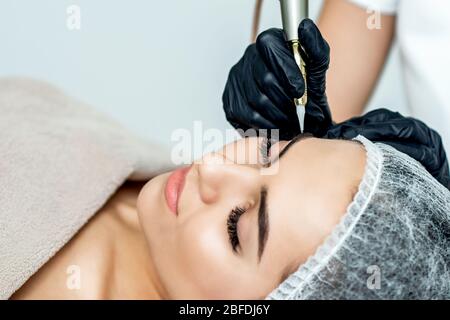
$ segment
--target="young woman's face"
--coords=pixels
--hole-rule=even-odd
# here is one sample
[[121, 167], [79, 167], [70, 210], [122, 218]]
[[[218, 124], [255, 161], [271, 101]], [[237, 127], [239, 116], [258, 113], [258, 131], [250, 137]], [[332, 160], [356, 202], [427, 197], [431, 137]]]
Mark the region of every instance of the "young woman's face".
[[[271, 147], [269, 156], [271, 160], [270, 168], [259, 162], [260, 146], [265, 140], [260, 138], [249, 138], [226, 146], [216, 153], [206, 155], [197, 163], [173, 175], [169, 174], [160, 176], [148, 182], [139, 195], [138, 204], [139, 217], [149, 245], [150, 254], [161, 286], [169, 299], [263, 299], [314, 252], [339, 221], [351, 201], [363, 175], [365, 164], [365, 152], [362, 146], [356, 142], [302, 138], [288, 142], [279, 142]], [[187, 174], [181, 192], [176, 198], [177, 182], [182, 181], [183, 173]]]

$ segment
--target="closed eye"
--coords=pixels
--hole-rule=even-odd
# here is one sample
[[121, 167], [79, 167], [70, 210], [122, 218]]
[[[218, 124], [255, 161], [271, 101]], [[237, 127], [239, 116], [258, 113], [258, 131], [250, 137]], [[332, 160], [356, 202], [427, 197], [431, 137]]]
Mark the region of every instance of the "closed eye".
[[237, 248], [241, 246], [240, 245], [238, 234], [238, 222], [240, 218], [246, 211], [243, 207], [237, 207], [232, 210], [231, 211], [228, 217], [227, 222], [227, 229], [229, 238], [233, 251], [237, 253]]

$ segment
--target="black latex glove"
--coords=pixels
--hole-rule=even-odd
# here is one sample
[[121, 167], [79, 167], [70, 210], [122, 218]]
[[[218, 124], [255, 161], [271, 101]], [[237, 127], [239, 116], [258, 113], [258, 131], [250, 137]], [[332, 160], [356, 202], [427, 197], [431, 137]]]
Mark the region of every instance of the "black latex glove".
[[[306, 107], [305, 131], [319, 137], [334, 139], [351, 139], [360, 134], [372, 141], [385, 143], [410, 156], [420, 162], [441, 184], [450, 189], [449, 166], [440, 135], [420, 121], [412, 118], [406, 118], [397, 113], [381, 109], [339, 124], [333, 124], [325, 93], [326, 72], [330, 61], [330, 49], [317, 28], [311, 20], [304, 20], [299, 27], [299, 37], [307, 55], [304, 59], [306, 63], [309, 101]], [[272, 29], [261, 34], [258, 38], [256, 44], [249, 47], [241, 60], [231, 70], [223, 97], [224, 109], [228, 120], [236, 129], [280, 129], [280, 139], [289, 140], [298, 134], [300, 130], [293, 98], [302, 96], [304, 89], [304, 82], [290, 50], [286, 44], [282, 30]]]
[[403, 117], [401, 114], [384, 109], [380, 109], [369, 113], [361, 117], [358, 117], [330, 127], [324, 138], [335, 139], [352, 139], [361, 134], [362, 135], [373, 142], [380, 142], [389, 145], [419, 161], [438, 181], [450, 190], [450, 185], [449, 166], [440, 135], [422, 122], [412, 118]]
[[[305, 84], [292, 52], [285, 39], [284, 32], [280, 29], [271, 29], [262, 33], [257, 39], [256, 44], [250, 45], [241, 60], [231, 69], [223, 96], [223, 106], [228, 121], [237, 129], [280, 129], [280, 139], [285, 140], [290, 140], [301, 132], [293, 98], [301, 98], [304, 92]], [[312, 20], [306, 19], [300, 25], [298, 31], [300, 41], [305, 51], [302, 55], [306, 63], [308, 100], [306, 107], [305, 124], [305, 131], [319, 137], [323, 135], [331, 124], [331, 116], [325, 92], [326, 74], [330, 60], [330, 48], [318, 29]]]

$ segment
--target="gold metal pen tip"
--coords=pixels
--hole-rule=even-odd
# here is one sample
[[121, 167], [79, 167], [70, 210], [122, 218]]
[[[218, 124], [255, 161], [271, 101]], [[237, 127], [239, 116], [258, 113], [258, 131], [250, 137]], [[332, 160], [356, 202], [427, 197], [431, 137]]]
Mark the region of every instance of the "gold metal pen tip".
[[308, 99], [307, 90], [307, 86], [306, 67], [300, 53], [300, 43], [298, 40], [291, 41], [292, 48], [295, 60], [297, 64], [302, 75], [304, 81], [305, 89], [302, 97], [298, 99], [294, 99], [299, 120], [301, 133], [305, 132], [304, 131], [304, 123], [306, 111], [306, 107]]

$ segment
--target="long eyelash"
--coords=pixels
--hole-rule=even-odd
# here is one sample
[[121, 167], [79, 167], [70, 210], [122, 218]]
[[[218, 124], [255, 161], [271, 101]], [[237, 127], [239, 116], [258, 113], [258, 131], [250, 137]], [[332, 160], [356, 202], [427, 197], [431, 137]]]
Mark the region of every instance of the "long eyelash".
[[236, 248], [240, 245], [239, 239], [237, 233], [237, 224], [241, 215], [245, 213], [245, 209], [241, 207], [237, 207], [232, 210], [231, 211], [228, 217], [227, 222], [227, 229], [229, 237], [233, 250], [233, 251], [237, 252]]
[[266, 137], [263, 137], [260, 142], [258, 148], [259, 148], [259, 152], [262, 160], [262, 164], [263, 166], [267, 166], [269, 165], [271, 160], [270, 157], [270, 149], [272, 145], [272, 140]]

